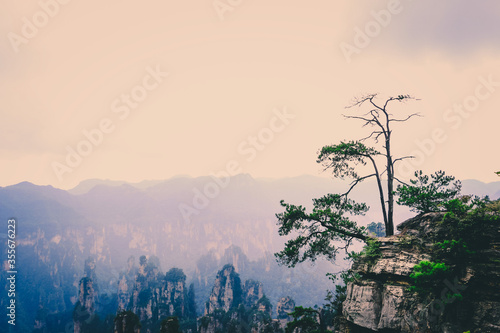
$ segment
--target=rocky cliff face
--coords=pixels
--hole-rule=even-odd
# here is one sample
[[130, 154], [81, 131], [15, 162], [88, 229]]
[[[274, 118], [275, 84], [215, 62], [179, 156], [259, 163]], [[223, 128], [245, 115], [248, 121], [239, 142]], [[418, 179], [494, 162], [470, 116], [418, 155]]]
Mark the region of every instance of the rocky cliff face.
[[172, 268], [165, 275], [161, 272], [157, 264], [153, 260], [149, 260], [143, 255], [139, 261], [139, 267], [135, 267], [135, 261], [132, 257], [128, 261], [129, 264], [126, 272], [122, 273], [118, 285], [118, 301], [119, 311], [128, 310], [138, 316], [138, 320], [142, 323], [146, 330], [158, 326], [161, 320], [170, 316], [176, 316], [181, 320], [195, 319], [196, 315], [194, 307], [194, 292], [188, 293], [185, 283], [186, 277], [182, 270], [177, 268]]
[[263, 289], [263, 285], [261, 282], [253, 280], [246, 280], [242, 286], [244, 302], [245, 306], [250, 307], [256, 304], [264, 295]]
[[282, 297], [277, 304], [276, 310], [277, 312], [277, 318], [281, 327], [283, 328], [287, 326], [285, 325], [294, 319], [288, 314], [292, 312], [293, 312], [295, 308], [295, 304], [294, 300], [289, 297]]
[[95, 260], [90, 258], [85, 261], [84, 276], [80, 281], [79, 286], [79, 293], [77, 302], [73, 313], [74, 331], [76, 333], [81, 333], [90, 332], [85, 328], [94, 321], [96, 309], [97, 288], [95, 282]]
[[214, 285], [205, 309], [205, 315], [213, 314], [219, 309], [228, 312], [231, 308], [236, 307], [242, 302], [242, 289], [240, 277], [236, 272], [234, 266], [228, 264], [224, 266], [222, 270], [218, 272]]
[[343, 315], [347, 321], [346, 326], [341, 332], [440, 332], [461, 333], [469, 330], [473, 332], [500, 332], [500, 228], [485, 231], [485, 239], [489, 237], [491, 246], [478, 252], [473, 262], [467, 262], [457, 275], [437, 282], [438, 293], [424, 297], [408, 289], [411, 283], [410, 275], [414, 266], [424, 260], [431, 260], [435, 239], [440, 230], [444, 213], [429, 213], [424, 215], [420, 215], [401, 224], [398, 228], [402, 233], [394, 236], [377, 238], [380, 245], [380, 256], [376, 258], [361, 257], [353, 263], [353, 271], [362, 277], [347, 285], [347, 297], [343, 305]]
[[264, 294], [262, 283], [254, 280], [248, 280], [242, 283], [240, 278], [233, 265], [227, 264], [217, 274], [211, 294], [205, 308], [205, 316], [200, 319], [200, 333], [211, 333], [223, 331], [246, 332], [273, 332], [278, 327], [278, 323], [271, 319], [271, 304]]

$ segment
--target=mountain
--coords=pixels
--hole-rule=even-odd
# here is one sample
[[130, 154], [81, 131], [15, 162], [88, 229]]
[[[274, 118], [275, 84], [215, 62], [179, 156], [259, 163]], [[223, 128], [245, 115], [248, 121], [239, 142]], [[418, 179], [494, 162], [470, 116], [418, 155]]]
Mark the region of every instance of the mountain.
[[[0, 218], [4, 221], [12, 217], [17, 218], [17, 261], [23, 265], [17, 276], [20, 281], [17, 313], [24, 325], [19, 330], [29, 332], [38, 315], [64, 313], [72, 310], [78, 300], [79, 284], [87, 258], [92, 257], [96, 262], [96, 277], [101, 295], [116, 293], [118, 283], [130, 257], [158, 257], [158, 266], [167, 268], [180, 267], [186, 272], [187, 280], [197, 282], [201, 295], [206, 292], [215, 276], [216, 265], [235, 264], [240, 273], [249, 273], [249, 277], [261, 281], [275, 293], [267, 292], [274, 303], [281, 297], [292, 296], [298, 304], [322, 304], [326, 289], [333, 287], [328, 279], [319, 280], [315, 293], [306, 296], [292, 290], [293, 296], [277, 292], [291, 285], [301, 286], [310, 277], [341, 269], [328, 263], [321, 263], [311, 267], [304, 265], [293, 270], [277, 268], [272, 254], [282, 249], [284, 239], [278, 235], [275, 214], [282, 211], [279, 200], [311, 207], [311, 199], [329, 193], [344, 192], [348, 185], [344, 182], [311, 176], [276, 179], [257, 179], [243, 174], [227, 179], [177, 177], [169, 180], [133, 183], [87, 180], [72, 190], [66, 191], [49, 186], [39, 186], [26, 182], [0, 188]], [[367, 202], [372, 208], [367, 215], [358, 219], [361, 224], [380, 221], [375, 184], [367, 181], [353, 191], [353, 198]], [[463, 193], [470, 191], [495, 197], [500, 191], [500, 182], [486, 184], [472, 180], [463, 182]], [[225, 262], [226, 251], [233, 246], [239, 247], [248, 261], [234, 259], [232, 252], [230, 262]], [[414, 214], [398, 206], [394, 219], [401, 222]], [[201, 270], [200, 258], [214, 263]], [[264, 274], [266, 282], [255, 277], [260, 273]], [[6, 298], [0, 298], [0, 306], [5, 306]], [[6, 243], [2, 242], [0, 250], [5, 251]], [[2, 271], [0, 277], [5, 278], [6, 271]], [[274, 280], [269, 272], [277, 274]], [[293, 280], [292, 276], [298, 276], [300, 280]]]

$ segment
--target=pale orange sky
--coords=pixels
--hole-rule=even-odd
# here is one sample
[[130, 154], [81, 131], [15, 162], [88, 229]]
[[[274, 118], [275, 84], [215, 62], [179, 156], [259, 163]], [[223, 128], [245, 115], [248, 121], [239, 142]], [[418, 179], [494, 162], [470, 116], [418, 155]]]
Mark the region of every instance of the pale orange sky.
[[[124, 180], [164, 179], [181, 174], [200, 176], [226, 169], [227, 161], [236, 160], [243, 171], [257, 177], [272, 177], [320, 174], [320, 166], [315, 163], [316, 151], [324, 145], [361, 137], [366, 133], [355, 120], [343, 120], [341, 115], [354, 96], [375, 92], [385, 95], [412, 94], [422, 100], [393, 111], [398, 112], [420, 112], [423, 117], [394, 129], [394, 155], [407, 155], [423, 149], [416, 143], [428, 140], [437, 128], [445, 138], [413, 167], [429, 172], [443, 169], [461, 179], [473, 178], [488, 182], [499, 180], [492, 172], [500, 170], [497, 139], [500, 121], [500, 4], [496, 1], [417, 1], [344, 1], [252, 0], [116, 1], [41, 0], [28, 3], [2, 0], [0, 15], [0, 158], [1, 186], [27, 181], [68, 189], [89, 178]], [[86, 138], [81, 131], [99, 128], [102, 119], [109, 119], [113, 127], [79, 164], [58, 177], [53, 164], [66, 165], [67, 148], [76, 149]], [[373, 27], [369, 41], [347, 60], [340, 45], [355, 45], [356, 31]], [[126, 105], [119, 98], [135, 90], [148, 94], [126, 117], [115, 108]], [[267, 141], [250, 155], [251, 137], [260, 134]], [[373, 12], [379, 12], [393, 10], [385, 24], [376, 23]], [[157, 81], [146, 76], [157, 67], [170, 75]], [[452, 110], [454, 104], [473, 103], [478, 102], [460, 115]], [[285, 110], [294, 117], [278, 125], [275, 112]], [[230, 8], [218, 13], [213, 3]], [[25, 26], [36, 22], [40, 26], [34, 31]], [[151, 88], [150, 92], [141, 88], [145, 79]], [[272, 122], [280, 130], [268, 134]], [[494, 82], [486, 87], [483, 80]]]

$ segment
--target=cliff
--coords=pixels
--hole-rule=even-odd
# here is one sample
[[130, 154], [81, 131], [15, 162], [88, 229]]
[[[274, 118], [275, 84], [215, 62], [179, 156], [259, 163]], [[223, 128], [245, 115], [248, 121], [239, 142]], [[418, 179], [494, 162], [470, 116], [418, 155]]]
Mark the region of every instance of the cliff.
[[174, 268], [170, 269], [166, 274], [161, 273], [157, 263], [155, 263], [156, 259], [148, 261], [144, 255], [140, 259], [139, 267], [135, 268], [133, 259], [129, 259], [129, 265], [127, 271], [121, 275], [118, 286], [119, 311], [128, 310], [137, 315], [140, 321], [146, 329], [155, 329], [159, 325], [161, 320], [170, 316], [176, 316], [184, 323], [190, 320], [195, 320], [196, 316], [194, 305], [194, 292], [191, 287], [189, 293], [185, 283], [186, 277], [182, 269]]
[[277, 313], [277, 319], [281, 328], [285, 328], [287, 324], [293, 320], [293, 319], [289, 314], [294, 311], [295, 307], [295, 303], [294, 300], [287, 296], [288, 297], [283, 297], [278, 301], [276, 309]]
[[81, 333], [90, 332], [90, 329], [86, 329], [98, 318], [95, 318], [96, 307], [97, 289], [95, 274], [95, 261], [90, 258], [85, 261], [84, 276], [79, 283], [79, 291], [78, 300], [75, 306], [73, 314], [74, 330], [75, 333]]
[[227, 264], [218, 272], [209, 299], [206, 303], [205, 312], [205, 316], [200, 319], [200, 333], [208, 333], [232, 331], [237, 332], [269, 332], [277, 331], [278, 327], [278, 322], [271, 319], [272, 310], [270, 302], [264, 294], [262, 283], [252, 280], [248, 280], [242, 283], [239, 275], [236, 271], [233, 265]]
[[[342, 311], [346, 326], [340, 332], [447, 332], [460, 333], [468, 331], [473, 333], [500, 332], [500, 223], [479, 225], [473, 230], [475, 239], [480, 241], [476, 251], [469, 251], [461, 240], [438, 243], [443, 236], [449, 234], [448, 226], [443, 221], [446, 213], [427, 213], [408, 220], [398, 226], [399, 234], [389, 237], [380, 237], [372, 247], [379, 250], [367, 255], [362, 255], [354, 261], [352, 268], [355, 278], [347, 284], [347, 292]], [[438, 280], [433, 281], [432, 291], [427, 293], [416, 292], [414, 287], [410, 288], [415, 282], [410, 276], [415, 266], [423, 261], [430, 262], [438, 257], [449, 267]], [[471, 255], [461, 257], [457, 260], [452, 260], [450, 251], [457, 250], [458, 246], [446, 248], [446, 244], [462, 244], [460, 248]], [[436, 254], [436, 244], [440, 244], [446, 251]], [[493, 216], [499, 212], [488, 212], [484, 217]]]

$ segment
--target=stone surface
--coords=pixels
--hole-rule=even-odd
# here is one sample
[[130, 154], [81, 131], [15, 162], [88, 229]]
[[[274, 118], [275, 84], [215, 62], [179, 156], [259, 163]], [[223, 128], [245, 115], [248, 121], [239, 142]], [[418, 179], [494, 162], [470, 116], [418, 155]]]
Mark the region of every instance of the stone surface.
[[276, 308], [277, 315], [277, 319], [279, 322], [279, 326], [282, 328], [286, 327], [287, 323], [288, 323], [294, 319], [288, 314], [292, 312], [293, 312], [295, 307], [295, 301], [289, 297], [288, 296], [286, 297], [282, 297], [278, 302]]
[[[442, 290], [436, 298], [419, 296], [415, 293], [408, 291], [410, 280], [409, 276], [412, 272], [414, 266], [423, 260], [431, 260], [431, 246], [441, 226], [438, 222], [442, 220], [444, 213], [430, 213], [417, 216], [398, 225], [399, 235], [379, 238], [381, 257], [374, 261], [361, 257], [353, 263], [352, 269], [361, 275], [361, 279], [347, 285], [347, 297], [343, 304], [343, 316], [346, 321], [341, 332], [373, 331], [408, 332], [416, 333], [439, 332], [461, 333], [469, 330], [473, 333], [500, 332], [500, 229], [487, 231], [485, 237], [491, 238], [491, 248], [480, 252], [474, 261], [467, 264], [462, 273], [451, 281], [445, 280], [441, 282]], [[449, 298], [445, 295], [457, 294], [463, 296], [464, 302], [455, 297]]]
[[347, 287], [347, 298], [343, 305], [343, 315], [351, 322], [359, 326], [375, 330], [377, 329], [381, 310], [381, 288], [378, 282], [366, 280], [355, 283], [350, 283]]
[[86, 327], [89, 324], [94, 320], [95, 314], [95, 309], [97, 293], [94, 286], [95, 272], [95, 261], [90, 258], [86, 260], [84, 268], [85, 276], [80, 280], [78, 300], [73, 311], [73, 315], [74, 333], [83, 333], [87, 332]]

